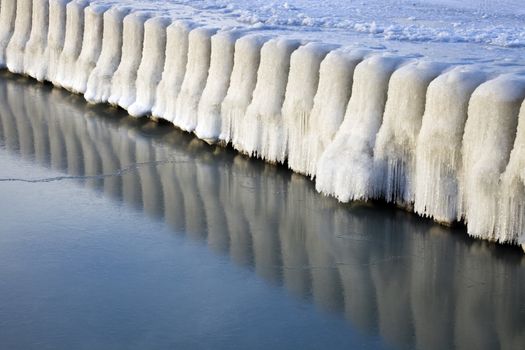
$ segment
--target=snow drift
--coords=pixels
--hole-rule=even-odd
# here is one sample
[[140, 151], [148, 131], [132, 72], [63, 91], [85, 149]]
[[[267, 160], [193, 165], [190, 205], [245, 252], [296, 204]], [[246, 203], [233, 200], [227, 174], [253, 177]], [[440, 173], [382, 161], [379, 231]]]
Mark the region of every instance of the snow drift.
[[0, 2], [0, 67], [80, 93], [91, 103], [109, 103], [123, 108], [136, 117], [148, 116], [164, 119], [210, 143], [230, 144], [240, 152], [274, 163], [285, 163], [293, 170], [315, 179], [317, 190], [343, 201], [380, 199], [407, 208], [445, 224], [463, 221], [470, 235], [488, 240], [524, 244], [525, 214], [525, 76], [518, 73], [500, 75], [471, 67], [441, 64], [428, 59], [407, 57], [279, 36], [267, 36], [235, 28], [215, 28], [186, 21], [158, 6], [141, 9], [134, 3], [79, 0], [19, 0]]

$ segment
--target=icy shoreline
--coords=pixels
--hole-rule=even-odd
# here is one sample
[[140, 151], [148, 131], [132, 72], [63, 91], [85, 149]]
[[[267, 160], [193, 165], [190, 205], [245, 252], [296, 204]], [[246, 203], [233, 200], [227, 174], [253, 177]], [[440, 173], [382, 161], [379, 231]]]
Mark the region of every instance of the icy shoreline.
[[83, 95], [90, 103], [108, 103], [120, 106], [136, 117], [149, 116], [164, 119], [210, 143], [230, 144], [239, 151], [274, 163], [287, 163], [292, 170], [315, 179], [317, 190], [343, 201], [381, 199], [407, 208], [441, 223], [464, 222], [470, 235], [483, 239], [525, 245], [525, 75], [518, 72], [501, 74], [469, 66], [459, 66], [434, 62], [430, 59], [355, 49], [273, 35], [262, 35], [242, 28], [222, 29], [190, 22], [150, 9], [142, 9], [123, 3], [79, 0], [13, 0], [2, 2], [0, 10], [0, 65], [15, 73], [27, 75]]

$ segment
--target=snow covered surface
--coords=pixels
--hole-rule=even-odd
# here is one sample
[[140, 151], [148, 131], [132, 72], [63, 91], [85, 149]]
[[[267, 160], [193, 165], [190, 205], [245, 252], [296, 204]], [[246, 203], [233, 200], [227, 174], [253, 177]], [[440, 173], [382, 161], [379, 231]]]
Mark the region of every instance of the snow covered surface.
[[342, 201], [383, 199], [447, 224], [464, 221], [471, 236], [504, 242], [525, 244], [525, 177], [523, 170], [525, 139], [525, 7], [522, 0], [490, 1], [427, 0], [327, 1], [197, 0], [190, 1], [14, 0], [0, 3], [0, 65], [84, 95], [89, 102], [119, 105], [135, 117], [150, 116], [165, 119], [211, 143], [230, 144], [241, 152], [275, 163], [286, 163], [292, 170], [314, 178], [317, 189]]

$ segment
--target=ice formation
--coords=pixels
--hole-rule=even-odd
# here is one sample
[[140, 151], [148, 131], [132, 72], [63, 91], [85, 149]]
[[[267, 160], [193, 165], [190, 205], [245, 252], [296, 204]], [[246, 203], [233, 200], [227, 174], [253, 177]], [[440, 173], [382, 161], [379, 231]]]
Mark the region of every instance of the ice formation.
[[85, 92], [87, 83], [89, 76], [96, 65], [102, 49], [103, 33], [103, 22], [104, 14], [108, 9], [108, 5], [98, 4], [92, 4], [84, 10], [85, 15], [84, 24], [86, 29], [82, 41], [82, 48], [75, 64], [74, 72], [70, 78], [65, 80], [62, 87], [70, 89], [74, 92], [83, 94]]
[[213, 36], [211, 42], [211, 51], [210, 66], [207, 81], [198, 105], [197, 116], [197, 125], [194, 133], [200, 138], [209, 142], [213, 142], [217, 140], [220, 133], [221, 125], [221, 104], [226, 95], [230, 82], [234, 61], [234, 50], [236, 40], [241, 36], [241, 32], [229, 31], [222, 31]]
[[508, 163], [510, 154], [515, 141], [520, 106], [525, 98], [525, 77], [510, 75], [503, 75], [484, 83], [475, 90], [470, 100], [468, 110], [468, 116], [463, 137], [462, 154], [462, 170], [460, 178], [460, 188], [461, 200], [460, 205], [462, 218], [466, 221], [469, 233], [474, 236], [492, 240], [499, 239], [495, 235], [498, 222], [499, 193], [501, 192], [501, 183], [500, 178]]
[[373, 198], [374, 179], [377, 175], [375, 171], [373, 153], [377, 133], [381, 125], [388, 91], [388, 83], [392, 74], [404, 60], [399, 58], [390, 56], [373, 56], [358, 64], [355, 70], [351, 96], [344, 119], [332, 142], [328, 146], [320, 158], [317, 167], [316, 187], [320, 192], [336, 196], [339, 200], [344, 201]]
[[134, 102], [136, 91], [135, 83], [139, 66], [142, 59], [142, 51], [144, 36], [144, 23], [150, 18], [151, 14], [147, 12], [134, 12], [124, 18], [123, 25], [123, 35], [122, 58], [118, 67], [113, 76], [112, 81], [111, 92], [108, 101], [111, 104], [120, 106], [125, 109]]
[[6, 54], [5, 52], [8, 45], [13, 34], [16, 17], [17, 3], [14, 1], [2, 1], [0, 4], [0, 67], [5, 69], [6, 63]]
[[165, 61], [161, 79], [156, 89], [155, 103], [152, 109], [152, 116], [170, 121], [174, 119], [177, 98], [185, 75], [187, 62], [189, 41], [189, 34], [193, 26], [192, 23], [184, 21], [174, 21], [167, 29]]
[[320, 43], [310, 43], [297, 49], [292, 55], [290, 61], [290, 70], [286, 89], [285, 98], [282, 108], [282, 115], [285, 133], [284, 137], [284, 141], [287, 145], [288, 166], [292, 169], [305, 169], [308, 157], [306, 153], [308, 139], [306, 137], [310, 130], [310, 113], [313, 107], [315, 94], [316, 95], [319, 83], [319, 74], [321, 62], [330, 51], [334, 50], [337, 46]]
[[33, 9], [33, 0], [16, 0], [16, 16], [13, 33], [6, 49], [6, 65], [10, 72], [22, 74], [24, 73], [24, 51], [31, 32]]
[[136, 89], [136, 101], [128, 107], [129, 114], [136, 117], [145, 115], [151, 112], [155, 100], [156, 90], [157, 86], [161, 79], [164, 66], [166, 46], [166, 29], [172, 23], [169, 17], [155, 17], [145, 22], [144, 29], [144, 37], [142, 59], [137, 72]]
[[387, 201], [402, 205], [409, 205], [414, 202], [414, 186], [416, 141], [420, 130], [422, 117], [425, 109], [427, 87], [433, 79], [439, 75], [444, 68], [442, 64], [422, 61], [408, 64], [395, 71], [390, 80], [388, 88], [388, 95], [382, 124], [376, 136], [376, 141], [374, 149], [374, 180], [373, 198], [383, 198]]
[[286, 158], [286, 143], [284, 125], [281, 110], [285, 95], [291, 55], [302, 43], [297, 40], [274, 38], [264, 44], [261, 50], [261, 57], [257, 75], [257, 81], [252, 100], [245, 113], [243, 125], [243, 129], [239, 134], [238, 142], [233, 146], [242, 152], [262, 158], [270, 162], [283, 162]]
[[123, 25], [123, 21], [126, 15], [130, 12], [130, 8], [117, 6], [112, 8], [104, 13], [103, 32], [103, 41], [100, 56], [95, 67], [88, 78], [86, 90], [84, 94], [85, 99], [91, 103], [102, 102], [107, 102], [111, 89], [111, 81], [114, 73], [119, 65], [122, 55]]
[[30, 36], [24, 51], [24, 58], [23, 62], [24, 66], [24, 72], [30, 76], [40, 81], [42, 81], [46, 75], [47, 67], [47, 61], [45, 54], [47, 44], [49, 20], [49, 4], [48, 0], [33, 0], [32, 21]]
[[175, 115], [173, 121], [174, 124], [183, 130], [188, 131], [193, 131], [196, 127], [198, 115], [198, 105], [207, 80], [210, 65], [211, 47], [211, 37], [218, 31], [214, 28], [209, 28], [199, 27], [191, 31], [188, 38], [188, 54], [186, 72], [179, 93], [177, 97]]
[[221, 105], [221, 131], [219, 138], [222, 142], [227, 143], [232, 142], [235, 147], [240, 147], [239, 141], [244, 129], [245, 112], [252, 100], [252, 96], [257, 82], [257, 72], [259, 67], [261, 55], [260, 51], [263, 45], [270, 38], [260, 35], [247, 35], [237, 40], [235, 45], [234, 64], [227, 93]]
[[[469, 234], [485, 239], [524, 244], [525, 216], [525, 145], [525, 75], [518, 72], [503, 74], [464, 65], [435, 63], [432, 59], [348, 47], [298, 39], [276, 32], [266, 35], [262, 30], [231, 27], [214, 28], [216, 22], [198, 23], [184, 21], [185, 15], [156, 5], [149, 7], [133, 0], [115, 2], [92, 0], [19, 0], [0, 2], [0, 65], [15, 73], [25, 74], [81, 94], [91, 103], [108, 103], [127, 109], [131, 115], [162, 118], [210, 143], [230, 144], [239, 151], [275, 163], [286, 163], [294, 171], [315, 178], [317, 190], [343, 201], [379, 199], [397, 204], [442, 223], [465, 222]], [[209, 178], [196, 179], [204, 189], [208, 187]], [[225, 218], [213, 218], [219, 226]], [[65, 142], [53, 138], [49, 143]]]
[[72, 0], [49, 0], [49, 25], [48, 30], [47, 45], [45, 49], [44, 58], [46, 61], [46, 65], [45, 80], [52, 81], [56, 79], [59, 63], [60, 56], [64, 47], [66, 28], [66, 20], [67, 4]]
[[459, 187], [458, 181], [461, 167], [461, 151], [464, 126], [467, 119], [468, 104], [472, 93], [487, 77], [483, 72], [465, 66], [452, 69], [433, 80], [429, 86], [427, 92], [425, 112], [423, 116], [421, 129], [418, 137], [416, 150], [415, 193], [414, 210], [421, 215], [430, 217], [442, 223], [451, 224], [459, 218], [458, 207], [459, 199], [458, 195]]
[[50, 76], [49, 78], [52, 83], [57, 86], [64, 86], [64, 85], [71, 74], [74, 74], [75, 64], [82, 48], [82, 38], [84, 34], [84, 10], [90, 3], [86, 0], [74, 0], [66, 5], [66, 22], [64, 42], [62, 51], [58, 60], [55, 76]]

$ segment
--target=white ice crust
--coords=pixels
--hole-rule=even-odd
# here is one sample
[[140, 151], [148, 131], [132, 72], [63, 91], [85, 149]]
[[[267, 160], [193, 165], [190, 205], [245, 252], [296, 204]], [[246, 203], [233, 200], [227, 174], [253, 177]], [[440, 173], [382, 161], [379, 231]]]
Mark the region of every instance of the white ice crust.
[[284, 163], [294, 171], [313, 178], [317, 190], [345, 202], [353, 200], [381, 200], [393, 203], [444, 224], [464, 222], [470, 235], [484, 239], [525, 245], [525, 75], [518, 70], [503, 73], [466, 62], [440, 63], [428, 57], [388, 53], [369, 48], [347, 47], [283, 35], [275, 31], [264, 34], [259, 30], [191, 22], [169, 4], [154, 4], [131, 0], [117, 2], [97, 0], [14, 0], [0, 2], [0, 67], [82, 94], [89, 103], [107, 103], [124, 108], [133, 116], [163, 119], [209, 143], [229, 144], [242, 153], [274, 163]]

